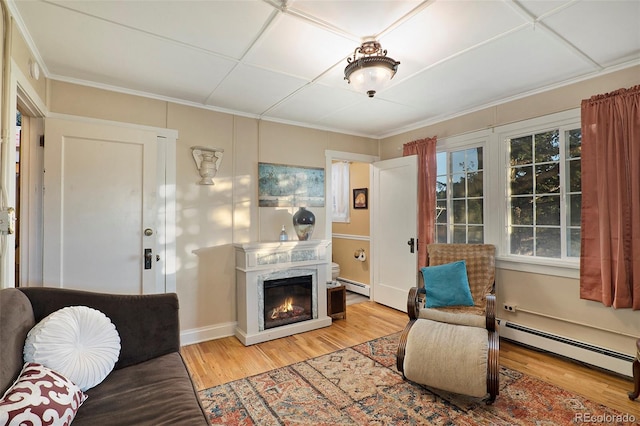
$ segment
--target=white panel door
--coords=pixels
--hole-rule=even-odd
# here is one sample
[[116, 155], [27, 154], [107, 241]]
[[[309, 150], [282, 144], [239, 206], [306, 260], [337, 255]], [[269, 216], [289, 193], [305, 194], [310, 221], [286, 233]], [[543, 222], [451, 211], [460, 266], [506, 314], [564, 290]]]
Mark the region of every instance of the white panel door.
[[45, 119], [44, 188], [43, 285], [85, 290], [127, 294], [157, 293], [156, 278], [156, 201], [157, 182], [156, 165], [157, 157], [156, 134], [152, 131], [119, 126], [59, 119]]
[[373, 265], [373, 300], [406, 313], [408, 290], [417, 284], [417, 246], [412, 250], [408, 242], [412, 239], [417, 245], [417, 156], [407, 156], [373, 163], [373, 190], [374, 196], [372, 202], [374, 258]]

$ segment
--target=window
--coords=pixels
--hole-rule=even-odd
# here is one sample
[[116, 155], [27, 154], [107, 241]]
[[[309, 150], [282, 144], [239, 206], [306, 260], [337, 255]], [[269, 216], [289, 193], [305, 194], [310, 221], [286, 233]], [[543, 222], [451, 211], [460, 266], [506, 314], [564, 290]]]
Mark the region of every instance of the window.
[[349, 162], [343, 161], [332, 163], [332, 222], [343, 222], [348, 223], [350, 219], [349, 190], [350, 192], [350, 166]]
[[506, 139], [508, 153], [507, 182], [509, 253], [513, 255], [560, 259], [578, 257], [580, 250], [580, 220], [581, 186], [580, 154], [581, 132], [579, 128], [559, 128], [530, 132], [511, 137]]
[[483, 147], [475, 147], [465, 149], [440, 152], [436, 155], [437, 160], [436, 207], [436, 227], [435, 238], [437, 243], [484, 243], [484, 190]]

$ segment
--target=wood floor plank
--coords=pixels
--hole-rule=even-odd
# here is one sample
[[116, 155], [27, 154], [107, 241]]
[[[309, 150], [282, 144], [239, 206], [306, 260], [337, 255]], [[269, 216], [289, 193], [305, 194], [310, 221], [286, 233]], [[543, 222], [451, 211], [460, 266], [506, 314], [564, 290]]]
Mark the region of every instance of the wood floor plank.
[[[181, 351], [197, 389], [201, 390], [336, 351], [403, 330], [408, 321], [406, 314], [373, 302], [364, 302], [347, 306], [347, 318], [335, 320], [331, 326], [246, 347], [235, 336], [184, 346]], [[550, 354], [538, 351], [500, 339], [500, 364], [508, 368], [522, 372], [585, 397], [593, 401], [633, 416], [640, 422], [640, 401], [630, 401], [626, 394], [634, 387], [631, 379]]]

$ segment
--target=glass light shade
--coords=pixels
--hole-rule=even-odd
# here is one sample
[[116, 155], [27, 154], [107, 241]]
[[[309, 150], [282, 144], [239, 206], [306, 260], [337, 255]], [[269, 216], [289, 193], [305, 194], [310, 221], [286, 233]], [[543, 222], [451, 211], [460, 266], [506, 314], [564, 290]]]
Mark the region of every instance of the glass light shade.
[[389, 82], [395, 73], [393, 70], [386, 66], [382, 65], [372, 66], [359, 68], [353, 71], [349, 78], [349, 81], [357, 91], [366, 92], [371, 97], [373, 97], [375, 93], [384, 88]]

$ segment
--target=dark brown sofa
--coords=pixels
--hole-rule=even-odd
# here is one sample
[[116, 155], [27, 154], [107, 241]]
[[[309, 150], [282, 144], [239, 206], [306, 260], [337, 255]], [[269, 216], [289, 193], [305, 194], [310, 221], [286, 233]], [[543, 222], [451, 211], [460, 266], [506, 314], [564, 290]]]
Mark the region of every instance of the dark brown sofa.
[[85, 392], [89, 397], [80, 408], [72, 425], [202, 425], [209, 424], [180, 352], [178, 309], [178, 300], [176, 294], [140, 295], [114, 295], [56, 288], [34, 287], [0, 290], [0, 388], [0, 396], [4, 393], [18, 376], [23, 365], [23, 346], [28, 331], [37, 323], [51, 313], [66, 306], [87, 306], [99, 310], [109, 317], [116, 327], [121, 339], [120, 357], [113, 370], [103, 382]]

